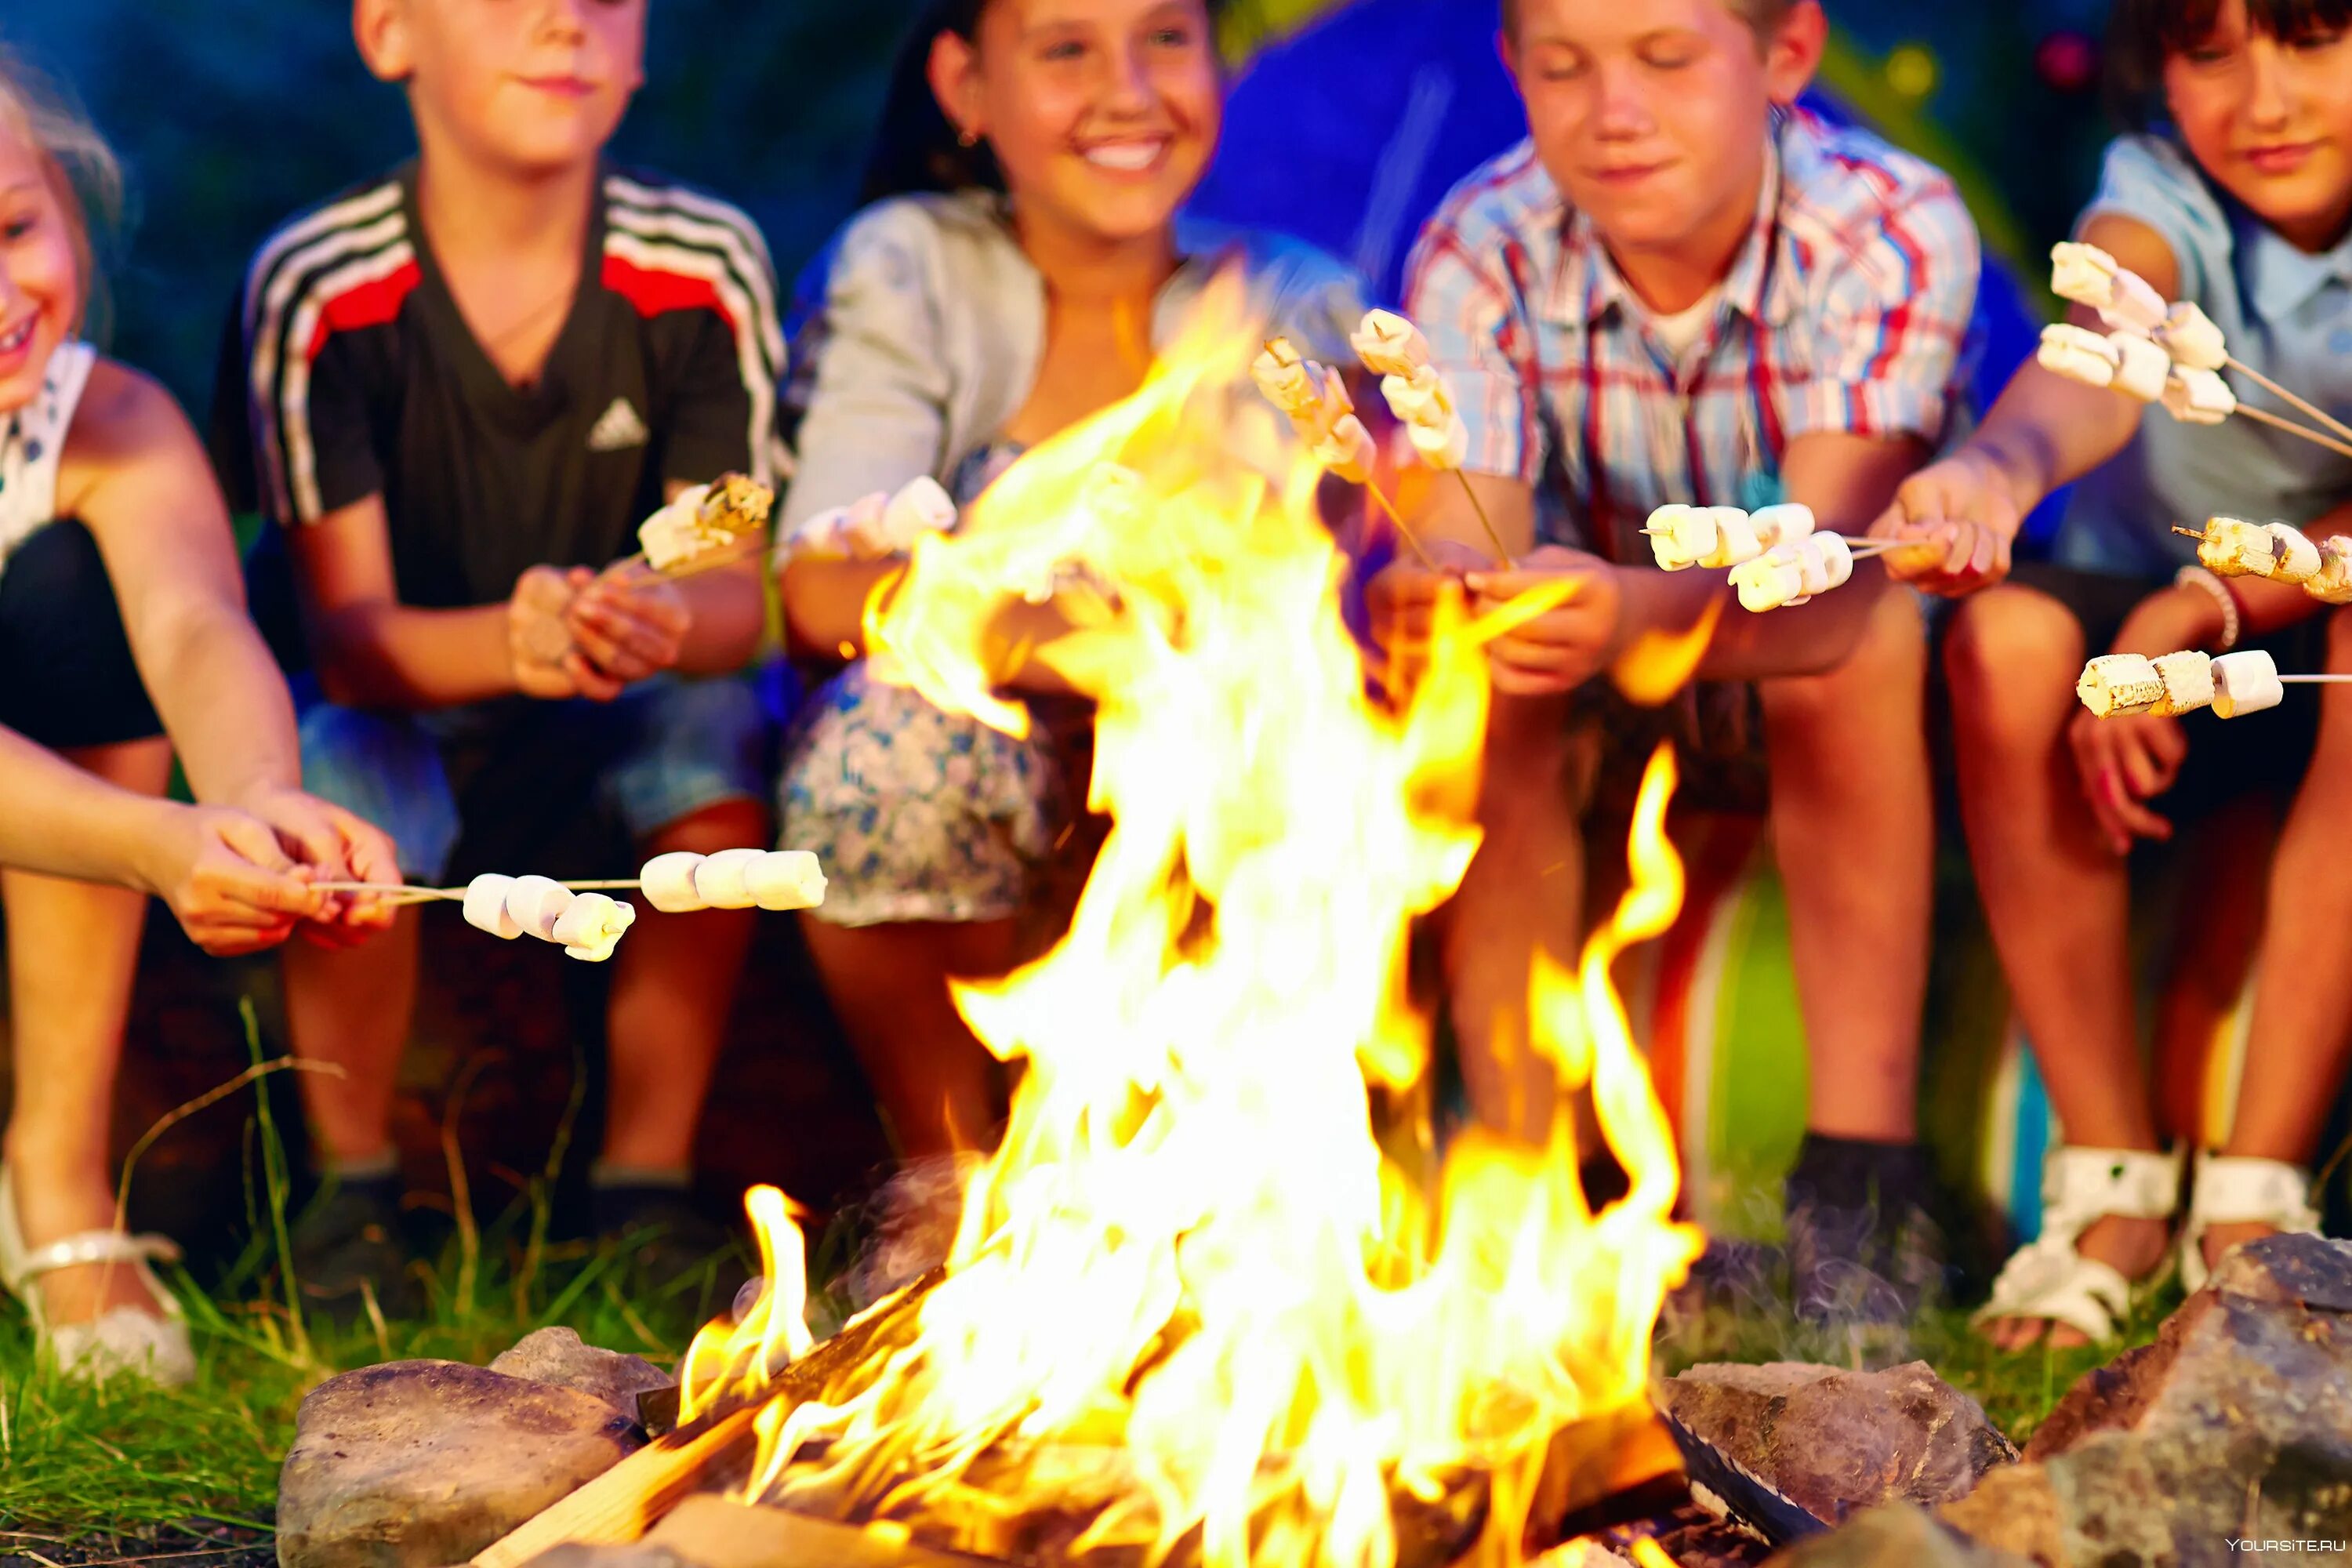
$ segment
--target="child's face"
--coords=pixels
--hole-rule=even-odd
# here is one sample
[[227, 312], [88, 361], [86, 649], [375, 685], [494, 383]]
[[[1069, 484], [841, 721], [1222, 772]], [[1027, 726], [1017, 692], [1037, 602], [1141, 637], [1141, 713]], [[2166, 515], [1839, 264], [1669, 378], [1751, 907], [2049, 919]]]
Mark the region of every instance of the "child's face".
[[[407, 82], [420, 123], [458, 142], [472, 156], [525, 174], [568, 168], [593, 160], [616, 128], [641, 81], [646, 0], [359, 0], [362, 46], [378, 76]], [[372, 12], [383, 19], [372, 36], [368, 22]]]
[[80, 311], [81, 289], [70, 222], [38, 154], [17, 135], [0, 129], [0, 411], [13, 411], [34, 401], [52, 354], [74, 329]]
[[1541, 162], [1572, 205], [1590, 217], [1612, 247], [1668, 252], [1750, 212], [1764, 161], [1769, 105], [1793, 100], [1811, 74], [1811, 58], [1779, 44], [1761, 47], [1755, 31], [1722, 0], [1520, 0], [1518, 28], [1506, 48], [1527, 104], [1534, 143]]
[[2316, 250], [2332, 246], [2352, 222], [2352, 39], [2342, 34], [2322, 34], [2287, 41], [2250, 29], [2243, 0], [2224, 0], [2210, 37], [2194, 48], [2171, 54], [2165, 62], [2164, 83], [2169, 111], [2183, 141], [2199, 163], [2247, 208], [2294, 243]]
[[932, 79], [952, 121], [988, 140], [1019, 207], [1074, 232], [1113, 242], [1147, 238], [1164, 230], [1206, 170], [1222, 125], [1222, 81], [1203, 0], [994, 0], [984, 8], [972, 46], [944, 34], [934, 49]]

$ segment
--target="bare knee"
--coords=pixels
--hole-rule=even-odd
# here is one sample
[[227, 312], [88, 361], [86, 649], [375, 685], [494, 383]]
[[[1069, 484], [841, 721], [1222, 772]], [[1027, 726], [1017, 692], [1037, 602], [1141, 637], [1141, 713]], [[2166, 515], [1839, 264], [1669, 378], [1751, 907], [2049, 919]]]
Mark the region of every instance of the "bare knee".
[[1964, 600], [1956, 611], [1943, 653], [1957, 732], [1979, 747], [2011, 752], [2041, 752], [2053, 743], [2071, 709], [2073, 687], [2085, 652], [2082, 628], [2071, 612], [2054, 598], [2032, 589], [2003, 585]]

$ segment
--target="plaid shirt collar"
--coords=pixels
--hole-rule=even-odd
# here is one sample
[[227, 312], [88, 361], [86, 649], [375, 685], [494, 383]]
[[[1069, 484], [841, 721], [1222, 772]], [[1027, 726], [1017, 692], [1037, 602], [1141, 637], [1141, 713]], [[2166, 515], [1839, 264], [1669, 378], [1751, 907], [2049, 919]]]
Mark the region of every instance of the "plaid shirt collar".
[[[1738, 313], [1776, 326], [1784, 324], [1801, 301], [1802, 281], [1793, 258], [1780, 254], [1785, 247], [1779, 215], [1782, 188], [1782, 131], [1789, 119], [1787, 111], [1775, 109], [1766, 151], [1766, 163], [1751, 229], [1724, 282], [1723, 304]], [[1561, 195], [1556, 224], [1562, 249], [1543, 313], [1549, 321], [1571, 332], [1584, 332], [1616, 310], [1645, 310], [1620, 273], [1589, 216], [1580, 209], [1571, 211]]]

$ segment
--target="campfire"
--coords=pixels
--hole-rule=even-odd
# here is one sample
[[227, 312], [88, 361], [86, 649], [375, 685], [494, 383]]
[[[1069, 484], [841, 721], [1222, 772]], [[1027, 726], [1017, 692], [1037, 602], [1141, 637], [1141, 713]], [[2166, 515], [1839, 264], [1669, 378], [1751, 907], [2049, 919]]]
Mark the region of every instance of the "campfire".
[[[1441, 1142], [1433, 1117], [1431, 1006], [1409, 984], [1412, 927], [1450, 895], [1470, 861], [1487, 689], [1481, 646], [1535, 604], [1479, 622], [1449, 606], [1404, 694], [1372, 693], [1338, 605], [1349, 563], [1318, 515], [1313, 468], [1290, 466], [1246, 375], [1256, 343], [1229, 295], [1135, 397], [1030, 453], [972, 509], [961, 533], [926, 537], [866, 615], [877, 659], [934, 702], [1018, 735], [1029, 721], [1006, 677], [1042, 667], [1098, 708], [1090, 805], [1113, 824], [1066, 936], [1043, 960], [958, 998], [975, 1032], [1019, 1074], [1009, 1130], [970, 1180], [945, 1264], [816, 1347], [804, 1322], [804, 1242], [789, 1200], [771, 1188], [749, 1195], [770, 1284], [744, 1321], [706, 1329], [682, 1367], [681, 1425], [481, 1561], [514, 1561], [556, 1540], [631, 1540], [683, 1493], [729, 1481], [735, 1500], [859, 1529], [869, 1541], [1005, 1560], [1297, 1568], [1504, 1567], [1559, 1548], [1605, 1503], [1676, 1468], [1648, 1408], [1652, 1331], [1701, 1238], [1672, 1217], [1679, 1181], [1672, 1138], [1610, 977], [1614, 958], [1673, 921], [1682, 872], [1664, 832], [1672, 757], [1653, 760], [1632, 837], [1632, 889], [1571, 970], [1538, 965], [1527, 1040], [1591, 1106], [1631, 1192], [1596, 1213], [1582, 1192], [1573, 1121], [1565, 1109], [1541, 1148], [1469, 1128]], [[1077, 630], [1042, 643], [1023, 629], [1029, 606], [1052, 591]]]

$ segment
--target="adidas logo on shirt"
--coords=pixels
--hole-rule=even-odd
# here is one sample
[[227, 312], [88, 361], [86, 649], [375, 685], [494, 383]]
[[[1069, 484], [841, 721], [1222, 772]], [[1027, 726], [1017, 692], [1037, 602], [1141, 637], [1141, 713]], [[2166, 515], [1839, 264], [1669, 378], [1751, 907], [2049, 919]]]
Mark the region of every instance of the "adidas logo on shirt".
[[625, 397], [616, 397], [593, 426], [586, 441], [591, 452], [614, 452], [646, 445], [650, 438], [650, 434], [639, 415]]

